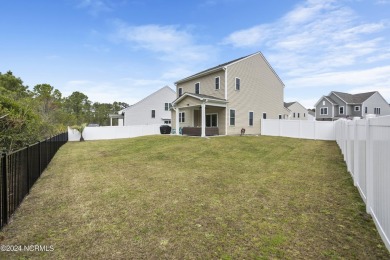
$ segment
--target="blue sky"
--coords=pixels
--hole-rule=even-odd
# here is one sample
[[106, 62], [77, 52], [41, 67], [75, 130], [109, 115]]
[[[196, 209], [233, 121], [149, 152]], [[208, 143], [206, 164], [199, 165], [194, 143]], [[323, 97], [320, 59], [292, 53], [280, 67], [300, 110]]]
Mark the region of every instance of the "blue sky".
[[175, 81], [210, 67], [259, 51], [263, 53], [285, 84], [285, 102], [298, 101], [310, 109], [321, 96], [333, 90], [354, 93], [378, 90], [390, 103], [390, 0], [281, 0], [269, 1], [247, 0], [194, 0], [180, 1], [158, 0], [11, 0], [0, 0], [1, 5], [0, 14], [1, 35], [0, 42], [0, 71], [4, 73], [10, 70], [32, 88], [35, 84], [48, 83], [58, 89], [67, 97], [74, 91], [82, 91], [93, 102], [107, 102], [120, 101], [132, 104], [167, 84], [174, 89]]

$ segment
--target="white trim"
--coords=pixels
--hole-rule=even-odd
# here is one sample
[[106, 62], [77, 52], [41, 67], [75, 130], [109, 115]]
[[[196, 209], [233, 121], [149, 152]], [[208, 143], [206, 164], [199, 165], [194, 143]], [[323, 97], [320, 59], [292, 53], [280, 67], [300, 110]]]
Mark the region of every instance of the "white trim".
[[[239, 77], [235, 77], [234, 85], [234, 89], [237, 91], [240, 91], [241, 89], [241, 79]], [[239, 81], [239, 87], [237, 90], [237, 78]]]
[[[339, 115], [344, 115], [345, 113], [345, 107], [343, 106], [339, 106]], [[343, 113], [340, 112], [341, 107], [343, 109]]]
[[[230, 108], [229, 111], [229, 117], [228, 118], [229, 126], [235, 126], [236, 120], [236, 109], [232, 108]], [[230, 111], [232, 110], [234, 110], [234, 125], [231, 125], [231, 121], [230, 118], [231, 120]]]
[[[329, 108], [327, 107], [320, 107], [320, 115], [328, 115], [329, 114], [329, 110], [328, 112]], [[326, 114], [324, 113], [322, 113], [322, 109], [326, 109]]]
[[[252, 126], [254, 126], [254, 111], [248, 111], [248, 126], [254, 127]], [[252, 116], [252, 125], [250, 125], [250, 113], [253, 113]]]
[[[214, 89], [216, 90], [220, 90], [221, 89], [221, 85], [220, 76], [218, 76], [214, 78]], [[218, 77], [218, 88], [216, 88], [216, 80]]]

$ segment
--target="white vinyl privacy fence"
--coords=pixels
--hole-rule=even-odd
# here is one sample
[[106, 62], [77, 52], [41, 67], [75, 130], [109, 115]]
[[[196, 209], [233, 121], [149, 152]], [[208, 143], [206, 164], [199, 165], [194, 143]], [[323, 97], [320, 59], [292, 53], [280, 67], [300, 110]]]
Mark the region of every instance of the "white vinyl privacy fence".
[[280, 136], [298, 138], [310, 139], [325, 140], [335, 140], [334, 122], [330, 121], [318, 121], [296, 120], [290, 120], [268, 119], [262, 119], [261, 124], [261, 135]]
[[[96, 140], [115, 139], [136, 137], [140, 136], [160, 134], [160, 124], [154, 124], [152, 125], [146, 125], [124, 126], [114, 126], [92, 127], [86, 127], [83, 133], [84, 140]], [[68, 141], [80, 141], [80, 133], [76, 130], [68, 128]]]
[[366, 210], [373, 218], [379, 232], [387, 248], [390, 250], [390, 152], [390, 116], [380, 117], [353, 121], [345, 120], [338, 120], [335, 124], [335, 130], [336, 140], [344, 156], [349, 171], [366, 205]]

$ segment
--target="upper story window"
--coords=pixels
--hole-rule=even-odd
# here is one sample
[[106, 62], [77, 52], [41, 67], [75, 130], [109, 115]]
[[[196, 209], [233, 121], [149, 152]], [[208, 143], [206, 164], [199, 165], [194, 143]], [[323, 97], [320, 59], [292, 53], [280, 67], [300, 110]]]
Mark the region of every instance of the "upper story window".
[[340, 106], [339, 109], [339, 114], [344, 114], [344, 106]]
[[198, 82], [199, 83], [195, 83], [195, 94], [200, 94], [200, 83]]
[[215, 88], [216, 90], [220, 89], [220, 77], [216, 77], [215, 80]]
[[237, 78], [236, 76], [235, 81], [235, 90], [240, 90], [240, 84], [241, 86], [240, 82], [240, 78]]
[[376, 108], [374, 108], [374, 114], [379, 115], [380, 115], [380, 108], [378, 107]]
[[355, 106], [354, 109], [354, 111], [360, 111], [360, 106]]
[[165, 108], [164, 106], [165, 110], [165, 111], [169, 111], [171, 109], [172, 105], [172, 103], [165, 103]]
[[320, 115], [328, 115], [328, 108], [327, 107], [324, 107], [320, 108]]
[[178, 88], [178, 93], [179, 97], [183, 95], [183, 88], [179, 87], [181, 88]]
[[151, 110], [151, 118], [155, 118], [155, 110]]

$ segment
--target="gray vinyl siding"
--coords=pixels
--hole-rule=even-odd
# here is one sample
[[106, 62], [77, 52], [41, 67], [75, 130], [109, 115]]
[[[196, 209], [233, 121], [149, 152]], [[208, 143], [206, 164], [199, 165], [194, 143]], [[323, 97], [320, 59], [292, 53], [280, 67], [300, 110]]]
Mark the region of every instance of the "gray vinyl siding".
[[374, 114], [374, 108], [380, 107], [380, 116], [390, 115], [390, 107], [386, 100], [378, 93], [375, 93], [364, 102], [363, 105], [362, 109], [363, 109], [362, 113], [364, 117], [366, 115], [364, 112], [364, 107], [367, 107], [368, 111], [367, 110], [367, 114]]
[[[334, 117], [344, 117], [351, 114], [351, 111], [350, 106], [349, 106], [341, 99], [333, 93], [331, 93], [329, 97], [334, 101], [335, 101], [337, 105], [334, 106], [335, 111], [334, 112]], [[340, 106], [344, 106], [344, 114], [339, 114], [339, 108]]]
[[[332, 103], [329, 102], [326, 98], [322, 98], [318, 103], [316, 107], [316, 118], [317, 120], [330, 119], [332, 118], [333, 111], [333, 107]], [[328, 115], [321, 115], [320, 112], [321, 108], [324, 108], [322, 107], [327, 107], [328, 109]], [[323, 101], [325, 101], [325, 105], [323, 105]]]
[[[249, 57], [236, 63], [232, 64], [227, 67], [228, 98], [227, 111], [234, 108], [236, 112], [235, 119], [235, 126], [228, 126], [227, 135], [236, 134], [240, 134], [242, 128], [246, 128], [246, 134], [260, 134], [260, 123], [263, 113], [267, 113], [267, 119], [277, 119], [279, 114], [284, 114], [283, 94], [284, 88], [283, 84], [278, 78], [263, 58], [261, 54], [257, 54]], [[254, 114], [253, 126], [248, 126], [248, 112], [253, 110]], [[235, 78], [239, 77], [241, 81], [240, 84], [240, 90], [235, 90]]]
[[[193, 79], [186, 82], [177, 84], [177, 92], [178, 94], [178, 89], [179, 87], [183, 88], [183, 95], [185, 92], [190, 93], [195, 93], [195, 83], [200, 83], [200, 92], [199, 94], [207, 95], [223, 99], [225, 99], [225, 72], [222, 70], [210, 74], [203, 77]], [[215, 79], [216, 77], [220, 77], [220, 87], [217, 91], [215, 88]]]
[[[353, 117], [361, 117], [362, 115], [362, 105], [360, 104], [354, 104], [352, 105], [351, 106], [351, 114], [349, 114]], [[355, 111], [355, 108], [356, 106], [360, 108], [359, 111]]]

